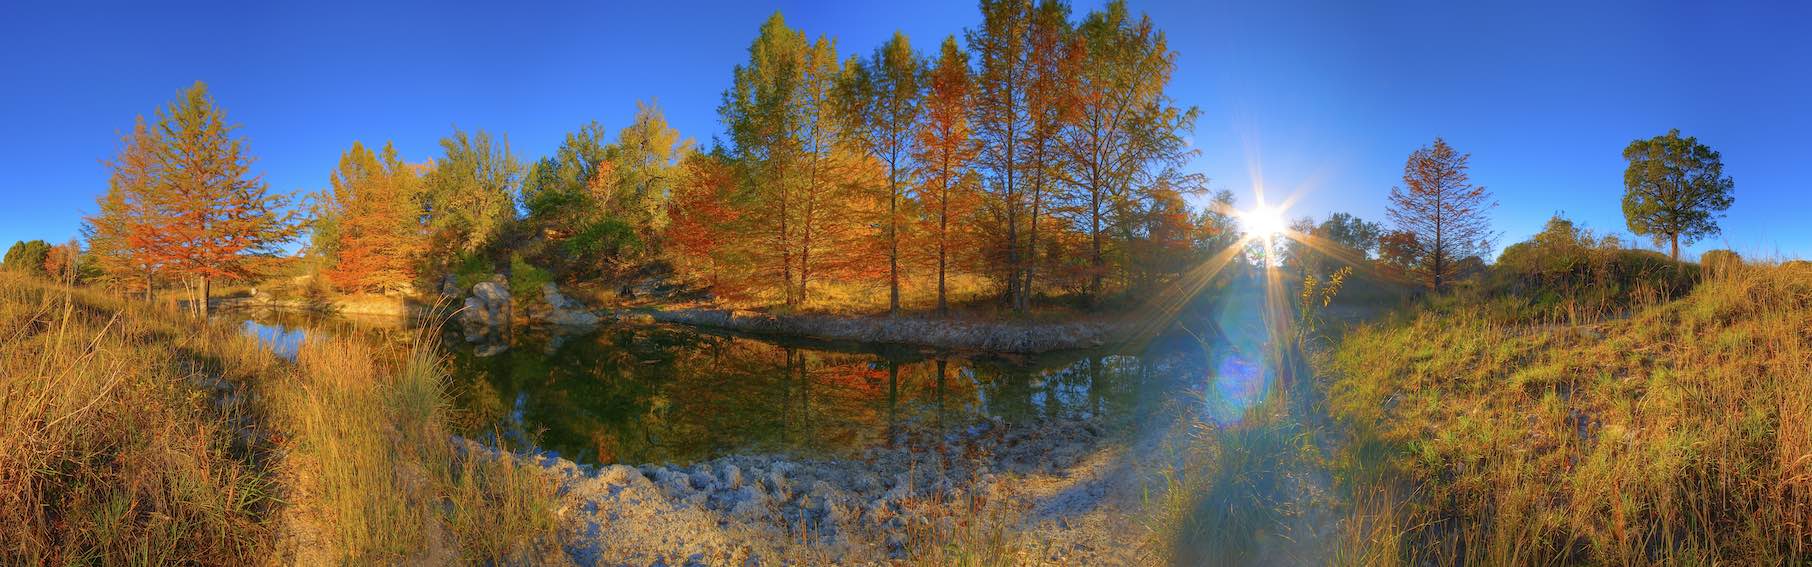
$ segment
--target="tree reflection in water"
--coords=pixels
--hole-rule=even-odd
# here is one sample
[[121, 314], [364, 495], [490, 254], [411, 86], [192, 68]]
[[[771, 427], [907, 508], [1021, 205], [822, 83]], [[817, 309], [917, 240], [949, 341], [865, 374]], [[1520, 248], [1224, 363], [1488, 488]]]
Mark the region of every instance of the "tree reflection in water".
[[[576, 336], [518, 336], [510, 351], [482, 358], [452, 335], [446, 339], [457, 423], [467, 436], [501, 441], [518, 450], [532, 445], [582, 463], [687, 463], [731, 453], [774, 452], [810, 457], [850, 456], [867, 447], [887, 444], [900, 430], [966, 427], [981, 418], [999, 418], [1010, 424], [1050, 418], [1095, 418], [1107, 425], [1143, 419], [1210, 368], [1196, 344], [1166, 336], [1117, 351], [1077, 352], [1027, 357], [975, 356], [916, 348], [747, 338], [672, 326], [624, 326]], [[262, 314], [245, 324], [249, 332], [293, 341], [297, 332], [366, 335], [388, 344], [403, 345], [413, 332], [392, 324]]]
[[[469, 411], [476, 431], [488, 428], [518, 443], [528, 441], [582, 463], [689, 462], [735, 452], [780, 452], [819, 457], [843, 456], [887, 442], [901, 429], [963, 427], [982, 417], [998, 417], [1009, 422], [1065, 417], [1112, 417], [1139, 402], [1139, 389], [1152, 369], [1145, 356], [1110, 353], [1083, 353], [1015, 359], [964, 356], [925, 350], [819, 343], [783, 342], [706, 333], [679, 327], [616, 327], [549, 347], [545, 339], [519, 339], [515, 349], [489, 358], [474, 357], [468, 349], [456, 349], [453, 366], [461, 407]], [[1176, 348], [1171, 354], [1187, 356], [1190, 351]]]

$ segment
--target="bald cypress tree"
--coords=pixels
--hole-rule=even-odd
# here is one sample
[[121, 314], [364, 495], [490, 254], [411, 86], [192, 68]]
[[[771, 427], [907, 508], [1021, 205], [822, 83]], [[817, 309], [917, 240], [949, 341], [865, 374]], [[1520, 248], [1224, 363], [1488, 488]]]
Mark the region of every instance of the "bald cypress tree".
[[197, 82], [159, 113], [155, 154], [159, 166], [155, 182], [148, 184], [143, 200], [147, 215], [145, 229], [134, 235], [134, 245], [175, 276], [193, 280], [197, 286], [196, 312], [205, 319], [210, 286], [214, 281], [246, 279], [260, 273], [267, 260], [280, 252], [280, 245], [296, 237], [301, 226], [287, 196], [269, 193], [267, 185], [250, 171], [252, 160], [244, 140], [231, 135], [237, 126], [229, 124], [202, 82]]
[[1485, 188], [1471, 183], [1468, 172], [1469, 154], [1458, 153], [1441, 138], [1435, 138], [1433, 145], [1420, 148], [1413, 152], [1406, 162], [1403, 177], [1404, 185], [1391, 189], [1388, 215], [1399, 230], [1413, 237], [1414, 255], [1419, 259], [1409, 268], [1432, 290], [1438, 292], [1446, 288], [1458, 271], [1459, 260], [1484, 253], [1489, 249], [1490, 230], [1486, 213], [1496, 205]]
[[161, 178], [162, 166], [157, 157], [157, 148], [161, 143], [156, 132], [140, 117], [131, 132], [123, 136], [120, 153], [108, 164], [111, 170], [107, 192], [97, 199], [98, 211], [83, 218], [82, 235], [88, 242], [89, 255], [100, 272], [99, 279], [104, 284], [123, 291], [142, 291], [147, 302], [153, 298], [155, 283], [162, 265], [143, 244], [141, 239], [157, 230], [149, 222], [148, 196]]
[[924, 65], [904, 34], [896, 32], [888, 42], [876, 50], [867, 61], [853, 57], [846, 66], [840, 89], [842, 113], [848, 123], [846, 130], [862, 151], [885, 165], [887, 216], [881, 233], [888, 250], [889, 272], [889, 312], [897, 315], [900, 307], [900, 231], [903, 225], [902, 206], [906, 198], [905, 190], [910, 184], [913, 135], [921, 112]]

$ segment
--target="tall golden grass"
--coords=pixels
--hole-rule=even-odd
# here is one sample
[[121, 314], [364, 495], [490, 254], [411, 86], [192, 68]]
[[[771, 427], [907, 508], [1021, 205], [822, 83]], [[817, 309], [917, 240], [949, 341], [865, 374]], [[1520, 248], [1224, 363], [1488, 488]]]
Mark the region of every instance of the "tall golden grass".
[[1364, 327], [1346, 336], [1328, 362], [1328, 405], [1333, 416], [1354, 428], [1356, 447], [1341, 469], [1358, 495], [1347, 528], [1347, 558], [1356, 564], [1801, 564], [1812, 560], [1812, 268], [1752, 264], [1716, 270], [1683, 298], [1638, 307], [1627, 318], [1598, 321], [1505, 321], [1484, 307], [1457, 307], [1401, 323]]
[[553, 481], [533, 466], [455, 445], [449, 429], [444, 377], [430, 332], [399, 356], [352, 337], [310, 339], [292, 365], [230, 326], [202, 323], [162, 310], [8, 273], [0, 273], [0, 564], [193, 564], [530, 562], [551, 551]]

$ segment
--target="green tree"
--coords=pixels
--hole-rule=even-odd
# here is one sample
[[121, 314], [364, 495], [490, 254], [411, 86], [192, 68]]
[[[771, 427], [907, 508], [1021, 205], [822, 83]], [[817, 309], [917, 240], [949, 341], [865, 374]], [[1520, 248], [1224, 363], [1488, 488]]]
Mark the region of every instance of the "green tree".
[[471, 135], [456, 128], [453, 134], [440, 142], [445, 154], [426, 175], [424, 198], [429, 226], [438, 244], [466, 254], [478, 252], [496, 241], [515, 218], [514, 204], [521, 167], [510, 151], [507, 139], [496, 143], [487, 132], [479, 131]]
[[554, 155], [542, 158], [530, 166], [521, 183], [521, 201], [531, 226], [560, 235], [571, 234], [581, 230], [593, 212], [600, 207], [591, 196], [588, 187], [609, 159], [610, 150], [605, 127], [596, 121], [591, 121], [568, 133]]
[[666, 204], [671, 197], [678, 177], [679, 163], [692, 149], [694, 144], [669, 125], [657, 104], [638, 102], [636, 113], [630, 124], [621, 130], [614, 145], [609, 148], [608, 166], [599, 180], [593, 180], [594, 196], [600, 191], [607, 192], [599, 196], [609, 214], [623, 218], [647, 239], [662, 230], [669, 221]]
[[4, 267], [9, 270], [32, 275], [44, 275], [45, 271], [44, 264], [52, 248], [48, 243], [42, 240], [32, 240], [30, 241], [18, 241], [7, 250], [3, 260]]
[[1634, 234], [1654, 237], [1656, 243], [1670, 242], [1672, 258], [1677, 261], [1682, 240], [1688, 245], [1702, 238], [1721, 233], [1715, 219], [1731, 206], [1734, 182], [1723, 174], [1720, 154], [1697, 141], [1695, 137], [1682, 137], [1677, 128], [1665, 135], [1633, 142], [1623, 151], [1624, 158], [1629, 162], [1625, 174], [1625, 192], [1622, 204], [1628, 227]]
[[900, 302], [900, 229], [903, 224], [902, 205], [914, 170], [911, 163], [913, 138], [921, 110], [925, 66], [903, 33], [896, 32], [889, 41], [874, 52], [867, 61], [853, 56], [845, 67], [840, 93], [843, 115], [848, 123], [846, 129], [861, 150], [886, 166], [887, 216], [882, 236], [888, 248], [889, 270], [890, 314], [898, 315]]

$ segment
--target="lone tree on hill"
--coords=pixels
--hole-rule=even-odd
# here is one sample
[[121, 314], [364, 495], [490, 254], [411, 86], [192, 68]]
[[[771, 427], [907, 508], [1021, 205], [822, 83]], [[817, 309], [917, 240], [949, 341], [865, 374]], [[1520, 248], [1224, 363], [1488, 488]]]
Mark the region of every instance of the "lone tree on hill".
[[1413, 236], [1413, 252], [1419, 260], [1410, 266], [1410, 272], [1436, 292], [1441, 291], [1459, 270], [1459, 259], [1483, 254], [1488, 251], [1490, 234], [1486, 212], [1496, 205], [1484, 187], [1471, 184], [1467, 173], [1469, 154], [1459, 154], [1442, 139], [1436, 138], [1432, 146], [1419, 148], [1407, 160], [1403, 176], [1404, 186], [1392, 188], [1388, 215], [1399, 230]]
[[1658, 243], [1670, 242], [1672, 258], [1677, 261], [1682, 240], [1689, 245], [1704, 237], [1719, 234], [1720, 230], [1714, 219], [1731, 206], [1734, 181], [1723, 175], [1720, 154], [1690, 137], [1682, 137], [1676, 128], [1665, 135], [1632, 142], [1622, 153], [1629, 162], [1625, 175], [1626, 191], [1623, 198], [1623, 209], [1629, 229], [1636, 235], [1651, 236]]

